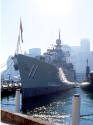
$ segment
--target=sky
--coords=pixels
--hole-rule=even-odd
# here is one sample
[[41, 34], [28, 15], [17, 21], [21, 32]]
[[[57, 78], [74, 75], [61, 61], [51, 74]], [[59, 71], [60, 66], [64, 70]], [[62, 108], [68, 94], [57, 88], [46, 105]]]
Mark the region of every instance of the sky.
[[23, 29], [23, 40], [22, 49], [23, 51], [27, 51], [31, 48], [40, 48], [43, 53], [51, 44], [55, 44], [56, 39], [58, 38], [58, 33], [60, 29], [61, 33], [61, 39], [63, 44], [67, 44], [71, 46], [79, 45], [80, 43], [80, 39], [85, 38], [87, 38], [91, 40], [91, 48], [93, 51], [93, 0], [1, 0], [0, 3], [0, 28], [1, 26], [0, 33], [1, 34], [0, 41], [0, 64], [1, 64], [5, 63], [9, 55], [14, 55], [18, 39], [20, 23], [20, 17], [21, 17]]

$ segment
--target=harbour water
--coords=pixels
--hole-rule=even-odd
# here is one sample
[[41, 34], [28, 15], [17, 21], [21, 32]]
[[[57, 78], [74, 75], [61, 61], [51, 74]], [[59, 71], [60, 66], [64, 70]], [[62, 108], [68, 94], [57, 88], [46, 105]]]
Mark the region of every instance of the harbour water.
[[[48, 121], [60, 124], [61, 125], [71, 125], [72, 117], [71, 118], [72, 112], [72, 98], [74, 94], [80, 94], [80, 100], [81, 98], [80, 107], [80, 115], [88, 115], [86, 116], [80, 117], [80, 125], [93, 125], [93, 93], [86, 92], [82, 90], [79, 88], [75, 88], [73, 89], [63, 93], [58, 93], [46, 96], [41, 96], [43, 97], [27, 100], [29, 101], [22, 102], [22, 96], [20, 93], [20, 100], [21, 98], [20, 107], [20, 113], [27, 114], [28, 111], [30, 115], [36, 118], [40, 118], [45, 120]], [[16, 98], [15, 100], [15, 95], [10, 95], [12, 96], [6, 96], [1, 99], [1, 108], [7, 109], [12, 111], [15, 112], [15, 104]]]

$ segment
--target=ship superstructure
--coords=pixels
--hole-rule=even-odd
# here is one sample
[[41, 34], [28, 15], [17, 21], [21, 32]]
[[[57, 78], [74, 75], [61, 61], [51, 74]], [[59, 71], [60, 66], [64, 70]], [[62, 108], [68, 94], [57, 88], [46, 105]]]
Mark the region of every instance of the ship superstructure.
[[59, 31], [59, 37], [56, 41], [56, 45], [49, 49], [47, 49], [47, 52], [42, 55], [44, 56], [38, 56], [34, 58], [32, 57], [27, 56], [20, 54], [16, 54], [14, 58], [14, 64], [15, 69], [20, 71], [21, 80], [22, 84], [22, 88], [23, 92], [22, 95], [23, 99], [26, 99], [32, 97], [44, 95], [52, 93], [59, 91], [64, 91], [69, 89], [75, 87], [75, 84], [73, 83], [75, 80], [75, 71], [74, 71], [72, 63], [67, 63], [67, 59], [69, 56], [69, 52], [67, 51], [63, 51], [62, 47], [65, 46], [61, 44], [60, 33]]

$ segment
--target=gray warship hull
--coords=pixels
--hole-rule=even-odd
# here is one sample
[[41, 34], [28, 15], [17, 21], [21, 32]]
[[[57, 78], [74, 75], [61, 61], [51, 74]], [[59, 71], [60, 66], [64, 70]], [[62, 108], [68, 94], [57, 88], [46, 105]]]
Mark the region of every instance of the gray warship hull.
[[[61, 91], [65, 91], [67, 90], [75, 87], [75, 84], [67, 80], [66, 76], [67, 76], [64, 72], [62, 68], [63, 67], [55, 66], [54, 66], [43, 61], [39, 60], [38, 59], [23, 55], [19, 54], [15, 56], [15, 62], [14, 60], [15, 65], [14, 66], [16, 70], [18, 67], [20, 74], [22, 86], [22, 98], [25, 99], [38, 96], [45, 95]], [[67, 74], [72, 75], [71, 78], [73, 82], [74, 77], [73, 76], [74, 73], [72, 71], [72, 73], [68, 71]]]

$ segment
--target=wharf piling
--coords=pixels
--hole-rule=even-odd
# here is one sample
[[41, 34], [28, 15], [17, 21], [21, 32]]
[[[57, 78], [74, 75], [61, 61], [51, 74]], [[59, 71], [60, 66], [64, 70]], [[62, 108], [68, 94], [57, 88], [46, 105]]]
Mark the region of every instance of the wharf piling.
[[16, 110], [15, 111], [19, 113], [20, 111], [20, 89], [16, 89]]
[[75, 94], [72, 99], [72, 125], [80, 125], [80, 95], [79, 94]]

